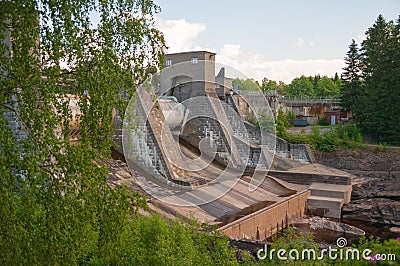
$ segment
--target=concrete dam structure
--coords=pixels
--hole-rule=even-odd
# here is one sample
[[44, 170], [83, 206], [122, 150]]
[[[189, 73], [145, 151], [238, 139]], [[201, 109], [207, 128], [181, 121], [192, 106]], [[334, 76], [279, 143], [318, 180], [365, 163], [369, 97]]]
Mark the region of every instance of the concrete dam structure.
[[273, 117], [273, 113], [266, 105], [267, 101], [262, 94], [252, 93], [235, 94], [232, 89], [232, 79], [226, 78], [224, 68], [215, 77], [215, 54], [207, 52], [191, 52], [167, 55], [166, 68], [160, 75], [138, 89], [126, 111], [124, 120], [116, 134], [115, 138], [137, 183], [153, 198], [149, 206], [154, 210], [166, 216], [179, 216], [195, 218], [202, 222], [218, 225], [223, 233], [234, 238], [264, 239], [289, 224], [295, 218], [309, 213], [329, 217], [340, 218], [342, 205], [350, 200], [351, 186], [351, 177], [346, 173], [315, 164], [312, 152], [308, 145], [292, 144], [275, 136], [273, 119], [261, 128], [247, 121], [256, 121], [260, 117]]

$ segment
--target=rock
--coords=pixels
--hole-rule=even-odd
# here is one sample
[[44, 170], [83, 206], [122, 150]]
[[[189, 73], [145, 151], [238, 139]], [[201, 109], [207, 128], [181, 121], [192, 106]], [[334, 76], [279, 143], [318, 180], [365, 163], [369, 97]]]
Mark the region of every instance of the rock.
[[400, 182], [395, 180], [376, 180], [376, 181], [364, 183], [365, 184], [360, 184], [353, 186], [352, 195], [352, 200], [362, 199], [363, 198], [387, 198], [395, 200], [400, 200]]
[[344, 205], [342, 212], [343, 218], [365, 221], [371, 222], [372, 223], [383, 224], [400, 226], [400, 212], [398, 211], [400, 208], [400, 201], [398, 201], [386, 198], [363, 198], [352, 201], [348, 204]]
[[390, 232], [400, 234], [400, 227], [393, 227], [389, 228], [389, 230]]
[[400, 148], [391, 148], [385, 152], [376, 152], [373, 147], [367, 149], [353, 149], [339, 148], [334, 152], [322, 152], [317, 150], [314, 154], [317, 163], [344, 170], [358, 176], [365, 178], [371, 178], [400, 179]]
[[359, 228], [349, 225], [332, 221], [325, 218], [315, 217], [311, 217], [309, 220], [309, 224], [311, 229], [316, 229], [320, 228], [334, 231], [349, 234], [358, 235], [360, 236], [365, 235], [365, 231]]
[[358, 183], [364, 180], [376, 179], [365, 183], [353, 185], [353, 188], [350, 203], [345, 205], [342, 210], [343, 218], [347, 218], [374, 223], [396, 226], [400, 226], [400, 148], [391, 148], [385, 152], [377, 152], [373, 147], [368, 149], [346, 149], [340, 148], [336, 151], [331, 153], [316, 151], [314, 155], [317, 162], [325, 165], [342, 169], [359, 177]]

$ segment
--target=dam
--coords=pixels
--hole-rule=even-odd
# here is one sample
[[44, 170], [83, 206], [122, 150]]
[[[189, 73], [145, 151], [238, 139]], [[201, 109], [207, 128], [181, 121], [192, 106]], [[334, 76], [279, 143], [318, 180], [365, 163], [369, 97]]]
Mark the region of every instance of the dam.
[[221, 68], [215, 76], [215, 54], [204, 51], [166, 55], [166, 69], [146, 84], [138, 88], [127, 109], [123, 121], [116, 116], [116, 132], [114, 138], [118, 144], [117, 151], [124, 156], [125, 164], [121, 162], [115, 168], [110, 178], [112, 185], [124, 183], [148, 195], [150, 210], [169, 218], [180, 217], [193, 218], [202, 223], [217, 226], [222, 233], [230, 237], [261, 240], [288, 226], [294, 218], [310, 214], [336, 218], [340, 218], [342, 205], [350, 201], [352, 178], [349, 174], [314, 163], [312, 151], [308, 145], [290, 143], [275, 136], [273, 119], [262, 128], [250, 122], [263, 117], [273, 117], [273, 113], [268, 106], [268, 101], [261, 93], [249, 92], [235, 93], [232, 88], [232, 79], [225, 76], [225, 68]]

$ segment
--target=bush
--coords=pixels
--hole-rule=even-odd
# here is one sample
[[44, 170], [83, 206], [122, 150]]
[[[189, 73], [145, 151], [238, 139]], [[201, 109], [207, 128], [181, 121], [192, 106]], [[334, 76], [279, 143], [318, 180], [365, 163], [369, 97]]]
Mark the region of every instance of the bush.
[[328, 126], [329, 125], [327, 121], [326, 116], [324, 116], [318, 123], [318, 125], [324, 126]]
[[277, 120], [281, 122], [286, 128], [289, 127], [291, 127], [291, 123], [289, 121], [290, 119], [294, 119], [296, 118], [293, 112], [289, 112], [289, 114], [287, 115], [281, 110], [279, 110], [278, 113]]
[[259, 123], [258, 124], [261, 129], [269, 133], [274, 134], [275, 134], [275, 120], [273, 116], [271, 115], [265, 114], [267, 113], [262, 113], [259, 119]]
[[380, 152], [386, 152], [388, 149], [388, 147], [386, 143], [383, 144], [379, 143], [379, 144], [375, 149], [375, 151]]
[[247, 120], [247, 122], [248, 122], [254, 125], [259, 128], [260, 127], [259, 122], [260, 121], [257, 121], [251, 117], [250, 116]]
[[319, 146], [319, 150], [328, 152], [335, 151], [339, 141], [339, 139], [336, 132], [334, 131], [329, 131], [327, 132], [326, 132], [320, 142]]

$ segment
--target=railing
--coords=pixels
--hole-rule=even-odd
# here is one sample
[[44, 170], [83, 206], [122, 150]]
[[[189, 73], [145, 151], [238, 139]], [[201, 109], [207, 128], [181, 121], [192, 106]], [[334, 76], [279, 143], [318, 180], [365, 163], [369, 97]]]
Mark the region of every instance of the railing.
[[317, 103], [336, 104], [340, 104], [340, 99], [336, 98], [325, 98], [321, 97], [317, 98], [313, 97], [308, 97], [290, 96], [280, 96], [278, 97], [280, 102], [293, 102], [312, 103]]
[[242, 91], [241, 95], [255, 96], [259, 96], [260, 94], [264, 94], [264, 96], [269, 97], [273, 96], [278, 98], [280, 102], [292, 102], [313, 103], [317, 103], [336, 104], [340, 104], [340, 99], [338, 98], [315, 97], [305, 96], [289, 96], [279, 95], [279, 93], [278, 92], [274, 90], [270, 90], [262, 92], [258, 90], [250, 91], [252, 90], [245, 90], [247, 91]]

